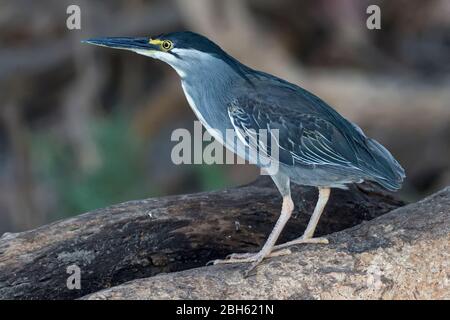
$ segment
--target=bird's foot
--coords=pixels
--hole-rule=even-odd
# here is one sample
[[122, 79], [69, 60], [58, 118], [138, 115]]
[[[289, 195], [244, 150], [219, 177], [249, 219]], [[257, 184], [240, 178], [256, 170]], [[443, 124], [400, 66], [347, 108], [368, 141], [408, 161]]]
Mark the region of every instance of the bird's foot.
[[[288, 247], [299, 244], [329, 244], [329, 240], [323, 237], [319, 237], [315, 238], [302, 236], [302, 237], [296, 239], [279, 245], [274, 246], [273, 250], [279, 250], [281, 251]], [[276, 254], [277, 251], [272, 252]]]
[[245, 263], [253, 262], [259, 260], [260, 256], [262, 259], [270, 257], [274, 257], [278, 256], [287, 255], [291, 253], [292, 252], [288, 249], [284, 250], [280, 250], [276, 252], [272, 252], [265, 256], [262, 255], [261, 252], [253, 253], [234, 253], [229, 255], [224, 259], [219, 259], [208, 262], [208, 265], [213, 264], [213, 265], [218, 264]]
[[290, 254], [292, 252], [288, 249], [278, 250], [278, 251], [267, 254], [262, 253], [261, 251], [256, 253], [236, 253], [228, 255], [225, 259], [219, 259], [208, 262], [208, 265], [213, 264], [213, 265], [220, 264], [243, 263], [252, 263], [250, 267], [245, 271], [244, 276], [248, 276], [251, 271], [264, 259], [270, 257], [274, 257], [286, 255]]

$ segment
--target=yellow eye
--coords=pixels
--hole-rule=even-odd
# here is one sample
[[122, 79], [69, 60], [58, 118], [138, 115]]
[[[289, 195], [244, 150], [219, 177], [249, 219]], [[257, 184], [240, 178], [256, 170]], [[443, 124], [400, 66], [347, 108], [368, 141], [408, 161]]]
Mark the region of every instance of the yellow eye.
[[163, 51], [168, 51], [172, 49], [173, 48], [173, 44], [172, 41], [168, 40], [164, 40], [161, 44], [161, 47]]

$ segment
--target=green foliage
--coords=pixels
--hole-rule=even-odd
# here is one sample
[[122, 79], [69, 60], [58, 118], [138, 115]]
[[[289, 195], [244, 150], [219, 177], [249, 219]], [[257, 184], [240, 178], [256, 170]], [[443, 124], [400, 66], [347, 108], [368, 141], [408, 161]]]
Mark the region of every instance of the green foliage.
[[[130, 121], [120, 113], [96, 121], [92, 128], [91, 135], [97, 148], [99, 159], [99, 165], [93, 170], [82, 170], [77, 162], [76, 150], [72, 150], [59, 136], [46, 133], [37, 134], [33, 138], [33, 159], [38, 176], [53, 187], [56, 193], [59, 208], [65, 217], [116, 203], [134, 199], [148, 197], [151, 193], [150, 188], [144, 175], [144, 144], [130, 128]], [[63, 215], [58, 211], [58, 216]]]
[[[89, 171], [80, 164], [80, 156], [77, 150], [67, 143], [67, 137], [44, 130], [38, 132], [32, 135], [32, 155], [35, 178], [48, 189], [53, 190], [51, 197], [56, 204], [56, 208], [51, 218], [58, 218], [71, 216], [95, 209], [130, 200], [165, 194], [165, 191], [151, 185], [151, 178], [145, 174], [149, 170], [145, 166], [146, 152], [148, 145], [132, 130], [130, 119], [121, 113], [116, 112], [104, 118], [94, 118], [90, 125], [91, 131], [87, 136], [91, 137], [99, 157], [99, 165]], [[198, 187], [197, 191], [218, 189], [231, 185], [226, 175], [226, 168], [222, 165], [203, 165], [191, 165], [189, 169], [194, 172], [195, 178], [190, 182]]]
[[230, 182], [228, 180], [226, 175], [225, 166], [221, 165], [209, 165], [204, 164], [200, 165], [196, 165], [192, 167], [194, 167], [199, 178], [202, 190], [214, 190], [221, 189], [225, 187], [229, 186]]

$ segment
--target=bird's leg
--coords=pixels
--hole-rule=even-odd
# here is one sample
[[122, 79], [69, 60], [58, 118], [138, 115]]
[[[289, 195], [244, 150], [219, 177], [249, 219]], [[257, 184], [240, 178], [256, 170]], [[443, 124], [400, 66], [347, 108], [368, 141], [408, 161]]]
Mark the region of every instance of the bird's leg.
[[278, 245], [273, 248], [275, 250], [283, 249], [293, 245], [300, 244], [313, 243], [328, 244], [328, 240], [325, 238], [313, 238], [313, 235], [321, 215], [329, 198], [330, 192], [330, 188], [319, 188], [319, 197], [312, 216], [311, 217], [306, 229], [304, 233], [300, 238]]
[[272, 253], [272, 249], [283, 229], [290, 217], [294, 208], [294, 205], [292, 200], [290, 194], [283, 197], [283, 202], [282, 207], [281, 214], [275, 225], [274, 229], [272, 231], [263, 247], [260, 251], [256, 253], [238, 254], [234, 254], [230, 255], [228, 259], [222, 260], [216, 260], [211, 262], [214, 264], [233, 263], [252, 262], [252, 264], [245, 274], [247, 274], [257, 266], [264, 258], [272, 256], [278, 256], [291, 253], [289, 250], [281, 251], [276, 252]]

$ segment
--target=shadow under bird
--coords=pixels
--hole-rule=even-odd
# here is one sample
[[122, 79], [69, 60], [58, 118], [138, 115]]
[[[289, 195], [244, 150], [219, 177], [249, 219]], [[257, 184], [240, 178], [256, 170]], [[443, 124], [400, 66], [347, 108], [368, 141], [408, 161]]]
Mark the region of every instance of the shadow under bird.
[[[132, 51], [167, 63], [179, 74], [184, 93], [191, 108], [207, 130], [227, 148], [245, 159], [250, 160], [247, 150], [252, 149], [277, 163], [277, 170], [268, 171], [283, 198], [280, 217], [261, 250], [256, 253], [233, 254], [222, 260], [214, 260], [213, 264], [244, 262], [252, 263], [246, 273], [256, 267], [264, 258], [287, 254], [291, 245], [310, 243], [328, 244], [327, 238], [313, 238], [314, 231], [330, 195], [330, 188], [342, 188], [351, 183], [360, 183], [365, 180], [373, 181], [392, 192], [399, 189], [405, 176], [404, 170], [387, 149], [376, 141], [366, 136], [358, 126], [344, 118], [325, 102], [305, 89], [274, 76], [245, 66], [204, 36], [191, 32], [175, 32], [153, 37], [111, 37], [90, 39], [83, 42], [101, 46]], [[294, 206], [290, 192], [290, 181], [298, 184], [318, 187], [319, 193], [318, 201], [306, 229], [300, 238], [276, 246], [276, 241], [293, 212]], [[258, 130], [267, 130], [276, 143], [263, 143], [257, 136]], [[230, 128], [236, 132], [238, 139], [221, 139]], [[274, 147], [278, 148], [277, 157], [272, 157]]]

